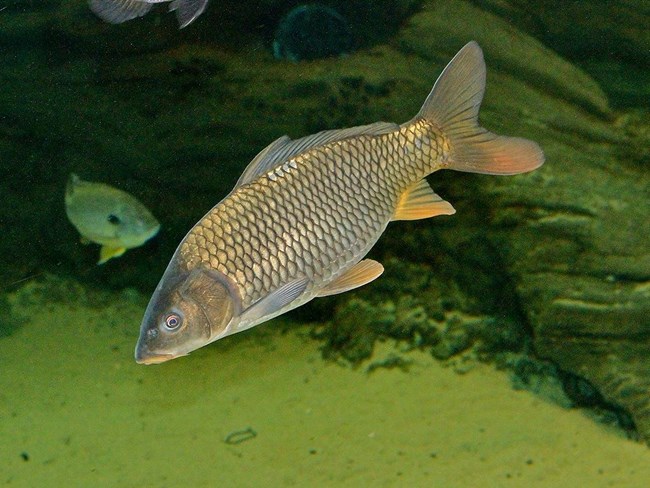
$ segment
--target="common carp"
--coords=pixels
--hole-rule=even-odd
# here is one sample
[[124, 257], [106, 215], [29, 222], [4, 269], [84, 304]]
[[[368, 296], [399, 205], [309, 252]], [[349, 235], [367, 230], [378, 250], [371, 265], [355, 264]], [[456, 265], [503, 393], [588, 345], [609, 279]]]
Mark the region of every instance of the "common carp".
[[486, 73], [482, 51], [476, 42], [470, 42], [458, 52], [441, 74], [416, 117], [400, 125], [382, 122], [347, 129], [323, 131], [294, 141], [283, 135], [259, 153], [248, 166], [231, 192], [190, 230], [178, 247], [160, 281], [145, 312], [135, 353], [136, 362], [147, 364], [158, 363], [181, 356], [214, 341], [255, 326], [318, 297], [341, 293], [371, 282], [382, 274], [383, 265], [371, 259], [363, 259], [391, 221], [421, 219], [454, 213], [455, 209], [432, 190], [424, 177], [440, 169], [499, 175], [511, 175], [532, 171], [544, 163], [544, 154], [537, 144], [526, 139], [497, 136], [478, 125], [478, 110], [484, 94]]

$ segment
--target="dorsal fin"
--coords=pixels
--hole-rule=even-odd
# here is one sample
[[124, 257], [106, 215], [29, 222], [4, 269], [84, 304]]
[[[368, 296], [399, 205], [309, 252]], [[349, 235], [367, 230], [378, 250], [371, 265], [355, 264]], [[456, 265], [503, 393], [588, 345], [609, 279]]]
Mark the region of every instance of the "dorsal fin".
[[249, 164], [237, 182], [235, 188], [250, 182], [259, 176], [268, 172], [288, 160], [299, 154], [328, 143], [362, 135], [379, 135], [389, 133], [399, 129], [398, 124], [383, 122], [378, 122], [372, 124], [343, 129], [328, 130], [320, 132], [294, 140], [285, 135], [276, 140], [260, 152]]
[[256, 155], [243, 172], [237, 182], [234, 188], [237, 188], [253, 180], [258, 176], [267, 172], [273, 167], [275, 166], [275, 161], [272, 157], [273, 154], [279, 151], [285, 146], [291, 142], [291, 140], [288, 136], [284, 135], [271, 143]]

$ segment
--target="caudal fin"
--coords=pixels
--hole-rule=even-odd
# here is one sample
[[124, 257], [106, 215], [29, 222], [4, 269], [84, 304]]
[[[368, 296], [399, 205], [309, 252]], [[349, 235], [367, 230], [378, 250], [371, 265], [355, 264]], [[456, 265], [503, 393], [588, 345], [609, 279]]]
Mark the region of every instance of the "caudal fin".
[[447, 168], [460, 171], [489, 174], [509, 175], [527, 172], [536, 169], [544, 163], [544, 155], [538, 144], [527, 139], [499, 136], [479, 126], [478, 113], [485, 89], [486, 69], [482, 51], [476, 41], [471, 41], [462, 48], [444, 69], [416, 117], [426, 119], [436, 124], [450, 140], [451, 152]]

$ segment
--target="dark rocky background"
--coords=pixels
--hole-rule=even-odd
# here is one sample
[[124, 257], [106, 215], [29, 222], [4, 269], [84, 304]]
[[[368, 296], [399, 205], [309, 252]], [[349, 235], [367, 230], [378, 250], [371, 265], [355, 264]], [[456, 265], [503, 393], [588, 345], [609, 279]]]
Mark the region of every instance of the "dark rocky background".
[[[534, 375], [551, 375], [563, 387], [571, 405], [597, 406], [615, 412], [619, 422], [650, 441], [650, 197], [650, 30], [650, 6], [642, 0], [599, 2], [522, 1], [431, 1], [325, 2], [350, 19], [357, 51], [345, 57], [298, 63], [274, 60], [270, 48], [275, 26], [284, 13], [299, 2], [213, 0], [205, 14], [181, 32], [164, 4], [143, 18], [118, 26], [102, 24], [81, 0], [4, 2], [0, 35], [0, 213], [3, 291], [14, 289], [26, 278], [49, 272], [100, 290], [153, 289], [179, 241], [195, 221], [228, 192], [252, 156], [283, 133], [297, 137], [320, 130], [386, 120], [399, 122], [409, 119], [417, 110], [446, 62], [471, 38], [483, 46], [488, 67], [488, 85], [481, 122], [495, 132], [532, 138], [543, 146], [548, 160], [541, 170], [517, 177], [492, 177], [446, 172], [429, 177], [433, 187], [459, 211], [452, 218], [393, 224], [370, 255], [385, 264], [386, 274], [372, 285], [348, 294], [316, 301], [293, 314], [297, 320], [318, 322], [313, 335], [323, 341], [325, 355], [356, 363], [371, 354], [374, 341], [393, 336], [414, 347], [427, 347], [439, 359], [494, 358], [514, 369], [525, 382]], [[97, 248], [81, 245], [63, 210], [63, 187], [72, 170], [85, 179], [109, 183], [136, 195], [161, 220], [162, 230], [154, 241], [100, 267], [95, 266]], [[5, 320], [3, 334], [17, 324]]]

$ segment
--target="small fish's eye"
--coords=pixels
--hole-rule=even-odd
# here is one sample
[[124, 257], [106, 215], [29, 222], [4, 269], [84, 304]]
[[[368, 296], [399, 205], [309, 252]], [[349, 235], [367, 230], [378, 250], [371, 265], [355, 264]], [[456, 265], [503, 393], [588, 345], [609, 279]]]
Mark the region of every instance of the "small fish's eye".
[[121, 223], [121, 222], [120, 218], [113, 214], [110, 214], [107, 219], [110, 224], [117, 225]]
[[175, 313], [171, 313], [166, 316], [165, 321], [165, 325], [166, 329], [171, 330], [176, 330], [182, 324], [182, 320], [180, 316]]

